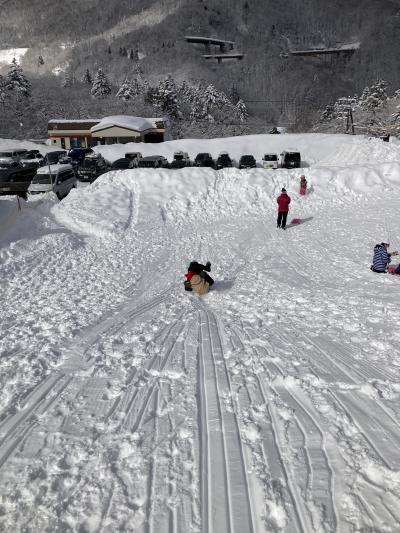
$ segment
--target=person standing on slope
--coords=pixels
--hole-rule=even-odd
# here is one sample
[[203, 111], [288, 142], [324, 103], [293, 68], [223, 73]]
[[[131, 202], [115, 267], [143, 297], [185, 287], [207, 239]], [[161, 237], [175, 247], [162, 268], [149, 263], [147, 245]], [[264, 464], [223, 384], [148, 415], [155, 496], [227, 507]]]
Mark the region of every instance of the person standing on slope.
[[287, 193], [285, 188], [282, 188], [281, 195], [277, 197], [278, 208], [277, 227], [286, 230], [286, 225], [287, 217], [289, 210], [289, 205], [291, 201], [290, 197]]
[[370, 267], [373, 272], [380, 273], [387, 273], [387, 268], [392, 258], [390, 257], [398, 255], [397, 251], [390, 253], [388, 251], [390, 244], [385, 242], [375, 245], [374, 250], [373, 259], [371, 267]]
[[307, 190], [307, 181], [305, 176], [303, 174], [300, 178], [300, 195], [305, 195]]

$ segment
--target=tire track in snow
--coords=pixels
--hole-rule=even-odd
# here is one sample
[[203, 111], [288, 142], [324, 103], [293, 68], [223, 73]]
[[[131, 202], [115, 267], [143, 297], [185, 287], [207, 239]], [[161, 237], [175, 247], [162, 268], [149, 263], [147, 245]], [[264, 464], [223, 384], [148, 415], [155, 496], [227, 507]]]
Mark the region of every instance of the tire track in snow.
[[[231, 392], [225, 364], [221, 338], [215, 316], [202, 305], [199, 311], [200, 326], [199, 331], [199, 394], [198, 399], [200, 451], [202, 531], [209, 533], [221, 533], [225, 532], [240, 533], [254, 531], [249, 489], [238, 423], [234, 413], [230, 412], [231, 402]], [[222, 404], [225, 396], [226, 405]]]

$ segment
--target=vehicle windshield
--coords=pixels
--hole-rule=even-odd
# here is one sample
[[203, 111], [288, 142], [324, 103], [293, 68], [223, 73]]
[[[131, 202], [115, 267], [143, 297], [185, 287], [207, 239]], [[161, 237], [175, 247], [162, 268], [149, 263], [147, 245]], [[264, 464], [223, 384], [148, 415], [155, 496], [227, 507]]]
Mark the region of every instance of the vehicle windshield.
[[253, 161], [254, 159], [255, 158], [251, 155], [244, 155], [246, 156], [242, 156], [242, 160], [245, 161]]
[[277, 161], [277, 155], [275, 154], [265, 154], [263, 159], [265, 160], [263, 161]]
[[174, 159], [178, 161], [181, 160], [185, 159], [184, 158], [184, 156], [180, 154], [178, 154], [174, 156]]
[[222, 154], [218, 157], [222, 160], [230, 160], [230, 156], [227, 154]]
[[296, 152], [292, 152], [290, 153], [286, 153], [285, 156], [284, 155], [286, 161], [299, 162], [300, 162], [301, 158], [300, 157], [300, 153]]
[[211, 158], [211, 155], [208, 153], [201, 153], [197, 155], [197, 159], [202, 159]]
[[81, 165], [81, 168], [86, 169], [95, 169], [96, 167], [96, 161], [84, 160]]
[[32, 183], [39, 184], [52, 184], [52, 180], [56, 177], [55, 176], [54, 174], [36, 174], [33, 179], [32, 182]]
[[127, 168], [130, 162], [124, 159], [123, 160], [115, 161], [113, 164], [114, 167], [119, 168]]
[[11, 158], [13, 156], [12, 152], [0, 152], [0, 158]]
[[59, 159], [66, 157], [66, 152], [62, 152], [54, 153], [51, 152], [46, 155], [46, 161], [50, 163], [58, 163]]

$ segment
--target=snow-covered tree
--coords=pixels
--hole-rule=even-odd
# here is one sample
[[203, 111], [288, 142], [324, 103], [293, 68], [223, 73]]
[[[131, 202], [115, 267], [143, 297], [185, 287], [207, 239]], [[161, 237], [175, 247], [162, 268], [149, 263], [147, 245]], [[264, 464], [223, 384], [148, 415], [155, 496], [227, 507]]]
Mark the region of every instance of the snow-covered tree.
[[97, 71], [92, 87], [91, 92], [92, 96], [96, 98], [105, 98], [109, 96], [112, 92], [110, 84], [101, 66]]
[[383, 80], [378, 80], [373, 84], [369, 87], [365, 88], [359, 100], [359, 104], [361, 108], [368, 109], [375, 109], [380, 107], [384, 105], [388, 99], [387, 90], [387, 83]]
[[173, 78], [169, 75], [166, 79], [160, 82], [158, 88], [158, 97], [160, 108], [170, 116], [175, 118], [179, 118], [181, 116], [180, 112], [180, 108], [178, 94], [178, 88]]
[[9, 71], [6, 77], [5, 85], [7, 90], [15, 92], [19, 97], [31, 97], [31, 85], [29, 81], [26, 77], [21, 66], [17, 62], [14, 57], [9, 67]]
[[82, 77], [82, 82], [89, 84], [92, 84], [93, 82], [92, 77], [90, 73], [89, 69], [86, 69], [86, 70]]
[[4, 77], [0, 75], [0, 105], [4, 104], [6, 99], [6, 87]]
[[136, 97], [139, 93], [138, 86], [136, 80], [133, 82], [130, 81], [126, 78], [119, 89], [116, 95], [116, 97], [126, 101], [130, 100]]
[[239, 98], [239, 100], [235, 106], [235, 113], [238, 118], [239, 118], [240, 122], [244, 122], [248, 119], [248, 114], [246, 106], [243, 100]]

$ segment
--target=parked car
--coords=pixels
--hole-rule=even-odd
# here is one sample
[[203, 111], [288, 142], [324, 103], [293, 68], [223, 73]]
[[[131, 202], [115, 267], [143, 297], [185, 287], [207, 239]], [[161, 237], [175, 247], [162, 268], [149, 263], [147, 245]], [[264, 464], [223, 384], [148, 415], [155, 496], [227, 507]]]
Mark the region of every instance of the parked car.
[[139, 152], [128, 152], [130, 153], [125, 153], [125, 158], [130, 159], [132, 159], [134, 162], [134, 166], [137, 167], [138, 165], [138, 161], [143, 157], [141, 153]]
[[141, 168], [168, 168], [169, 164], [167, 160], [164, 156], [158, 155], [155, 155], [151, 156], [145, 157], [138, 161], [138, 167]]
[[204, 167], [210, 167], [215, 168], [215, 162], [210, 153], [198, 153], [195, 158], [194, 160], [194, 164], [195, 166]]
[[31, 182], [37, 171], [37, 166], [34, 164], [30, 164], [22, 165], [16, 161], [11, 160], [7, 163], [3, 161], [0, 171], [0, 195], [17, 195], [25, 198]]
[[78, 174], [78, 179], [82, 181], [88, 181], [92, 182], [99, 176], [104, 173], [108, 171], [109, 167], [104, 159], [100, 154], [96, 154], [96, 157], [92, 157], [90, 156], [86, 157], [78, 168], [77, 172]]
[[268, 169], [277, 169], [279, 164], [278, 158], [277, 154], [272, 153], [268, 153], [263, 156], [262, 160], [262, 164], [263, 168]]
[[281, 167], [284, 168], [300, 168], [301, 166], [301, 156], [299, 151], [292, 149], [294, 150], [286, 150], [281, 153], [280, 156]]
[[32, 163], [36, 165], [37, 167], [42, 166], [44, 162], [44, 158], [42, 154], [37, 150], [30, 150], [21, 155], [20, 162], [23, 166], [24, 165]]
[[119, 159], [118, 159], [112, 163], [110, 168], [113, 170], [120, 170], [131, 169], [135, 167], [136, 165], [134, 160], [130, 158], [121, 158]]
[[67, 152], [66, 150], [57, 150], [49, 152], [45, 155], [43, 165], [51, 165], [59, 163], [60, 159], [62, 159], [68, 157]]
[[187, 152], [179, 151], [178, 151], [174, 153], [172, 162], [170, 164], [170, 168], [176, 169], [188, 167], [190, 166], [190, 160], [189, 156]]
[[60, 199], [64, 197], [69, 193], [71, 189], [76, 187], [77, 181], [76, 174], [71, 164], [57, 164], [39, 168], [28, 189], [28, 194], [38, 194], [53, 191], [57, 196]]
[[218, 169], [230, 167], [234, 166], [232, 160], [227, 152], [221, 152], [218, 157], [216, 163], [216, 168]]
[[255, 159], [253, 155], [242, 155], [239, 161], [239, 169], [243, 169], [256, 168], [257, 164]]
[[89, 153], [90, 154], [94, 153], [93, 149], [89, 148], [73, 148], [69, 150], [67, 155], [74, 161], [77, 161], [79, 165]]
[[7, 149], [0, 152], [0, 164], [5, 162], [6, 163], [12, 161], [14, 161], [19, 162], [22, 156], [28, 151], [27, 149], [17, 148], [9, 148], [11, 149]]

